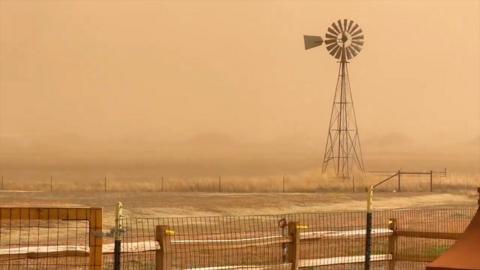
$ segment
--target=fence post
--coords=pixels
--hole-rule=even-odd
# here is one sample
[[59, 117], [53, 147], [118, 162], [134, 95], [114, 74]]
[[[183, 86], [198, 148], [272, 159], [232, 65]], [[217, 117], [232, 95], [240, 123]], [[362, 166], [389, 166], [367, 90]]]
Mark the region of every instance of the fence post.
[[219, 176], [218, 183], [218, 189], [219, 193], [222, 192], [221, 177], [222, 176]]
[[401, 192], [401, 172], [402, 171], [398, 170], [397, 175], [398, 175], [398, 179], [397, 190], [399, 192]]
[[374, 187], [370, 186], [368, 190], [367, 203], [366, 223], [365, 252], [364, 269], [366, 270], [370, 270], [371, 251], [372, 245], [371, 241], [372, 221], [372, 209], [373, 195]]
[[300, 258], [299, 254], [300, 250], [300, 236], [298, 228], [298, 223], [296, 222], [289, 222], [288, 225], [288, 230], [291, 241], [288, 246], [287, 251], [287, 256], [288, 260], [291, 264], [291, 268], [290, 269], [294, 270], [298, 270], [298, 261]]
[[168, 227], [163, 225], [157, 225], [155, 233], [156, 240], [159, 244], [160, 248], [156, 250], [155, 258], [156, 262], [155, 270], [171, 270], [171, 257], [168, 253], [171, 246], [171, 238], [174, 234], [173, 230], [168, 229]]
[[433, 172], [431, 169], [430, 174], [430, 192], [433, 192]]
[[102, 249], [103, 245], [103, 241], [101, 233], [102, 233], [102, 220], [103, 222], [102, 213], [102, 208], [91, 208], [90, 213], [88, 218], [89, 222], [89, 235], [90, 261], [89, 266], [90, 264], [89, 270], [102, 270], [103, 266], [103, 254]]
[[120, 220], [123, 215], [123, 206], [121, 202], [118, 202], [116, 207], [115, 210], [115, 219], [114, 240], [114, 270], [120, 270], [121, 268], [121, 240], [122, 226], [120, 222]]
[[391, 220], [390, 218], [388, 225], [388, 229], [392, 231], [390, 236], [388, 238], [388, 253], [391, 254], [391, 259], [389, 262], [388, 269], [390, 270], [394, 270], [395, 268], [396, 259], [396, 255], [397, 237], [398, 239], [397, 232], [397, 220], [393, 218]]

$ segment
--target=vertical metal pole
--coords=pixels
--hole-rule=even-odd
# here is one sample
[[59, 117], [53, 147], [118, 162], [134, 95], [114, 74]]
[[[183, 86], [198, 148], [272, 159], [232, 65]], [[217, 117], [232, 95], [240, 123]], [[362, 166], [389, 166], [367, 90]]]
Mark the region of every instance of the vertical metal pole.
[[430, 192], [433, 192], [433, 172], [431, 169], [430, 174]]
[[285, 176], [283, 176], [282, 181], [282, 192], [285, 193]]
[[221, 176], [219, 176], [218, 181], [218, 192], [222, 192], [221, 180]]
[[122, 203], [118, 202], [115, 210], [115, 227], [114, 236], [115, 240], [114, 245], [114, 270], [120, 270], [121, 268], [121, 227], [120, 218], [122, 217], [123, 207]]
[[161, 191], [164, 192], [164, 176], [162, 176], [161, 179]]
[[401, 192], [401, 172], [402, 171], [398, 170], [397, 175], [398, 175], [398, 179], [397, 190], [399, 192]]
[[373, 186], [370, 186], [368, 190], [367, 205], [366, 226], [366, 232], [365, 253], [365, 262], [364, 269], [366, 270], [370, 270], [371, 250], [372, 243], [371, 242], [372, 220], [372, 212], [373, 190], [374, 190]]
[[105, 175], [104, 182], [104, 192], [107, 192], [107, 178]]
[[50, 191], [53, 192], [53, 176], [51, 176], [50, 183]]
[[4, 178], [2, 175], [1, 180], [1, 189], [4, 190]]

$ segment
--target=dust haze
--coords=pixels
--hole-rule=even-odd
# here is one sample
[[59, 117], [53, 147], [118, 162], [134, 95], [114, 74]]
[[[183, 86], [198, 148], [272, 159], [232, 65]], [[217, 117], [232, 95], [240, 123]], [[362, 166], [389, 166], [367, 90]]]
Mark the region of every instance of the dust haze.
[[323, 47], [306, 52], [303, 47], [302, 34], [323, 35], [329, 25], [340, 16], [358, 21], [365, 34], [365, 47], [349, 66], [352, 89], [367, 170], [396, 170], [400, 168], [424, 170], [448, 168], [460, 172], [479, 173], [480, 167], [480, 1], [145, 1], [16, 1], [0, 0], [0, 167], [3, 176], [47, 174], [61, 171], [123, 174], [126, 170], [132, 175], [145, 173], [173, 175], [262, 175], [300, 172], [318, 169], [321, 165], [336, 80], [338, 64]]

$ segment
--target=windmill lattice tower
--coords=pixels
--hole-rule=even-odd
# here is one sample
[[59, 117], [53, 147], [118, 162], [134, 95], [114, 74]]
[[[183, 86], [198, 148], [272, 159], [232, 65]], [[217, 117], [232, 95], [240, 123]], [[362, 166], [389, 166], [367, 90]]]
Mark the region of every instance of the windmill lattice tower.
[[[364, 166], [360, 141], [354, 106], [349, 79], [348, 66], [349, 60], [358, 55], [364, 43], [364, 36], [359, 26], [351, 20], [344, 19], [333, 23], [328, 29], [326, 34], [325, 43], [327, 50], [333, 57], [339, 61], [339, 67], [336, 88], [331, 113], [322, 167], [322, 173], [325, 173], [328, 169], [333, 168], [337, 177], [349, 178], [355, 169], [364, 172]], [[322, 45], [323, 39], [318, 36], [310, 36], [304, 35], [305, 49], [308, 49]]]

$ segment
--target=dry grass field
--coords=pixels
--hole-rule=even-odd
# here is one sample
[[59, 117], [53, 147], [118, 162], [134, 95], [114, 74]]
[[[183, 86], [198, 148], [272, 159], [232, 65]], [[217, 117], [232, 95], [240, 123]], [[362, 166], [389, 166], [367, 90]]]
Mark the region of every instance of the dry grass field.
[[[114, 208], [117, 201], [123, 202], [125, 209], [125, 214], [130, 217], [161, 217], [184, 216], [244, 215], [277, 214], [301, 212], [342, 211], [363, 210], [365, 206], [365, 192], [335, 192], [299, 193], [219, 193], [197, 192], [46, 192], [35, 192], [5, 191], [0, 193], [0, 202], [2, 206], [69, 207], [81, 206], [98, 207], [103, 207], [105, 215], [105, 226], [109, 227], [112, 221]], [[476, 190], [451, 193], [439, 192], [428, 193], [422, 192], [379, 192], [375, 194], [374, 208], [379, 209], [438, 207], [465, 205], [475, 205], [477, 200]]]

